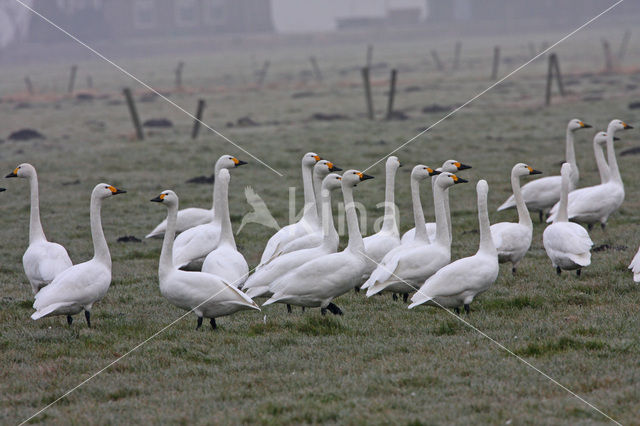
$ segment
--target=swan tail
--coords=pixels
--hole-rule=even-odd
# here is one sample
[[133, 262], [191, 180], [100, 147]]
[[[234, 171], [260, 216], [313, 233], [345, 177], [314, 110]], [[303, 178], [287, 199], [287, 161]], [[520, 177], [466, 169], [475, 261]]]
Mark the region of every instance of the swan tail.
[[55, 313], [56, 310], [60, 308], [69, 305], [66, 303], [57, 303], [55, 304], [49, 305], [40, 310], [38, 310], [31, 315], [32, 320], [36, 320], [45, 317], [54, 313]]
[[570, 254], [569, 257], [573, 262], [579, 265], [584, 267], [590, 265], [591, 261], [591, 255], [590, 251], [585, 253], [579, 254]]
[[501, 211], [515, 207], [515, 201], [513, 195], [511, 195], [504, 203], [497, 208], [497, 211]]
[[387, 286], [387, 282], [395, 272], [398, 266], [399, 258], [396, 257], [391, 259], [388, 263], [380, 263], [371, 274], [369, 278], [361, 288], [362, 289], [367, 289], [367, 298], [383, 290]]
[[408, 309], [411, 309], [415, 307], [428, 302], [433, 299], [431, 296], [427, 296], [421, 293], [422, 292], [418, 292], [414, 294], [414, 295], [411, 299], [412, 303], [408, 306]]
[[268, 286], [255, 286], [257, 287], [253, 287], [246, 289], [245, 294], [249, 297], [251, 298], [260, 297], [264, 295], [268, 292], [269, 288]]
[[280, 296], [274, 294], [273, 296], [262, 304], [263, 307], [278, 302]]

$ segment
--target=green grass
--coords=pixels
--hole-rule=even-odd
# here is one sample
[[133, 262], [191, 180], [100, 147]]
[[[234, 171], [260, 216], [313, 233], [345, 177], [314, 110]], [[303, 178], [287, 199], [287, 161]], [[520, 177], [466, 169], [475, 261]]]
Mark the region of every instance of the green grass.
[[[92, 330], [79, 315], [70, 329], [63, 317], [30, 321], [32, 297], [20, 260], [28, 242], [28, 183], [17, 179], [1, 182], [9, 191], [0, 194], [0, 424], [22, 421], [184, 314], [159, 295], [157, 275], [160, 240], [118, 244], [116, 238], [130, 234], [142, 239], [167, 213], [149, 200], [168, 187], [179, 194], [182, 207], [211, 205], [211, 186], [184, 183], [191, 177], [210, 174], [217, 156], [227, 152], [251, 163], [231, 173], [230, 207], [235, 230], [249, 208], [242, 189], [249, 184], [261, 195], [282, 226], [288, 216], [287, 187], [300, 186], [299, 158], [311, 149], [344, 168], [365, 168], [442, 116], [420, 112], [423, 106], [460, 104], [489, 85], [492, 45], [500, 42], [504, 56], [515, 60], [500, 71], [504, 73], [522, 58], [527, 41], [514, 38], [465, 40], [461, 72], [443, 75], [422, 60], [428, 47], [421, 41], [376, 42], [375, 60], [399, 67], [397, 108], [409, 114], [408, 121], [365, 120], [359, 71], [338, 72], [362, 62], [364, 47], [354, 42], [315, 49], [326, 83], [301, 83], [298, 74], [308, 68], [308, 49], [298, 47], [184, 56], [188, 85], [199, 90], [171, 94], [171, 99], [191, 111], [200, 95], [208, 99], [205, 121], [286, 175], [283, 179], [207, 131], [196, 142], [189, 139], [191, 120], [161, 100], [137, 104], [143, 119], [168, 117], [176, 127], [148, 133], [144, 142], [134, 141], [126, 107], [98, 99], [82, 103], [62, 97], [54, 102], [33, 100], [28, 108], [17, 109], [6, 97], [23, 89], [23, 74], [29, 74], [37, 87], [65, 89], [67, 64], [7, 67], [0, 84], [0, 172], [6, 174], [21, 162], [29, 161], [39, 168], [42, 222], [49, 239], [64, 244], [76, 264], [93, 256], [88, 219], [89, 190], [103, 180], [129, 191], [104, 203], [103, 223], [113, 259], [113, 283], [106, 297], [92, 308]], [[317, 309], [288, 313], [281, 305], [219, 319], [217, 332], [205, 327], [195, 332], [195, 316], [189, 315], [32, 420], [43, 424], [92, 423], [251, 423], [430, 424], [459, 423], [568, 424], [605, 422], [605, 418], [441, 309], [422, 307], [409, 311], [403, 302], [351, 292], [335, 300], [346, 315], [321, 317]], [[640, 175], [637, 156], [618, 157], [628, 197], [621, 211], [611, 217], [607, 231], [592, 230], [594, 243], [626, 248], [596, 252], [580, 279], [571, 274], [556, 275], [542, 247], [543, 226], [534, 218], [534, 244], [515, 275], [504, 265], [494, 286], [473, 302], [471, 316], [464, 319], [624, 424], [636, 422], [640, 392], [638, 369], [640, 291], [626, 268], [640, 241]], [[480, 177], [489, 180], [490, 221], [514, 220], [515, 212], [494, 212], [511, 191], [508, 178], [513, 163], [524, 161], [548, 174], [557, 174], [564, 151], [564, 128], [569, 118], [580, 117], [600, 130], [615, 116], [640, 127], [640, 110], [627, 110], [627, 103], [640, 99], [640, 74], [588, 76], [601, 67], [600, 36], [611, 34], [611, 28], [580, 33], [557, 49], [573, 94], [542, 109], [546, 63], [539, 60], [397, 153], [402, 163], [396, 186], [402, 232], [413, 226], [408, 182], [411, 167], [419, 162], [435, 167], [451, 157], [474, 166], [461, 174], [472, 183], [451, 188], [454, 260], [474, 253], [478, 243], [475, 184]], [[122, 65], [158, 88], [170, 87], [175, 57], [121, 59]], [[118, 101], [121, 86], [133, 84], [115, 70], [96, 61], [79, 62], [79, 82], [89, 72], [98, 88]], [[383, 163], [366, 172], [377, 177], [358, 186], [354, 196], [368, 207], [368, 229], [382, 211], [375, 206], [383, 200]], [[236, 239], [251, 266], [256, 264], [272, 230], [250, 223]], [[597, 183], [589, 131], [576, 135], [582, 186]], [[265, 89], [248, 90], [250, 54], [272, 59]], [[375, 107], [382, 118], [389, 69], [373, 72]], [[9, 132], [26, 126], [46, 134], [45, 140], [18, 142], [6, 140]], [[226, 123], [248, 115], [265, 126], [227, 129]], [[314, 112], [344, 113], [348, 120], [325, 122], [309, 120]], [[619, 150], [638, 145], [638, 130], [622, 134]], [[640, 48], [632, 42], [626, 61], [635, 65], [640, 59]], [[432, 214], [431, 191], [425, 184], [423, 200], [427, 214]], [[581, 97], [597, 90], [604, 94], [601, 101], [583, 101]], [[315, 96], [291, 97], [300, 91], [313, 91]], [[439, 45], [453, 47], [454, 39], [441, 39]], [[302, 190], [296, 192], [298, 207], [302, 205]]]

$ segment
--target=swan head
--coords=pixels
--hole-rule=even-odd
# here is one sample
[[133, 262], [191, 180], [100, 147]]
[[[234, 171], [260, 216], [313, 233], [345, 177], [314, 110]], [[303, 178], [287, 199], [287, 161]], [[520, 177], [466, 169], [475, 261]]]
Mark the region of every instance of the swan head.
[[[600, 146], [604, 146], [606, 144], [607, 140], [607, 133], [602, 131], [595, 134], [593, 141], [595, 145], [596, 144]], [[614, 136], [614, 141], [616, 140], [620, 140], [619, 138]]]
[[540, 174], [542, 174], [542, 172], [534, 169], [530, 166], [524, 163], [517, 163], [512, 169], [512, 175], [517, 177], [522, 176]]
[[452, 186], [456, 184], [465, 183], [469, 181], [464, 179], [463, 179], [452, 173], [448, 172], [442, 172], [436, 179], [436, 184], [442, 188], [447, 188]]
[[335, 173], [330, 173], [323, 179], [322, 186], [322, 190], [325, 191], [332, 191], [341, 187], [341, 185], [342, 177], [339, 175]]
[[398, 167], [402, 167], [402, 165], [399, 161], [399, 159], [395, 156], [391, 156], [387, 159], [386, 164], [386, 170], [397, 171]]
[[573, 119], [569, 121], [568, 126], [567, 126], [570, 131], [573, 131], [585, 128], [591, 128], [592, 126], [587, 124], [582, 121], [578, 119]]
[[566, 162], [562, 164], [561, 169], [561, 176], [565, 176], [569, 177], [571, 173], [571, 164], [570, 164]]
[[27, 163], [22, 163], [13, 170], [13, 171], [4, 177], [9, 178], [18, 177], [23, 178], [28, 178], [36, 175], [35, 168], [31, 164]]
[[231, 169], [248, 163], [240, 160], [233, 156], [229, 155], [222, 155], [217, 161], [215, 167], [216, 172], [222, 169]]
[[337, 166], [333, 163], [327, 160], [320, 160], [314, 165], [313, 174], [323, 179], [331, 172], [338, 171], [342, 171], [342, 169]]
[[179, 201], [178, 197], [176, 193], [170, 190], [165, 190], [160, 194], [156, 197], [150, 200], [151, 201], [165, 204], [168, 207], [177, 206]]
[[441, 173], [441, 172], [430, 168], [430, 167], [421, 164], [416, 166], [412, 170], [411, 175], [412, 179], [419, 180], [423, 180], [431, 176], [437, 175]]
[[112, 185], [105, 183], [100, 183], [94, 187], [92, 194], [92, 198], [97, 197], [100, 199], [104, 199], [116, 195], [126, 193], [126, 191], [119, 189]]
[[445, 161], [440, 169], [442, 171], [447, 172], [454, 173], [461, 170], [471, 169], [472, 167], [468, 165], [458, 162], [460, 161], [450, 159], [450, 160]]
[[607, 129], [607, 133], [612, 133], [616, 131], [621, 130], [633, 129], [634, 128], [630, 125], [620, 120], [616, 119], [613, 119], [609, 124]]
[[349, 170], [344, 173], [342, 177], [341, 184], [343, 188], [349, 187], [350, 188], [357, 186], [357, 184], [365, 180], [372, 179], [373, 177], [356, 170]]
[[322, 160], [322, 158], [317, 154], [313, 152], [307, 152], [302, 158], [302, 165], [309, 168], [313, 167], [317, 162]]
[[488, 195], [489, 187], [487, 181], [483, 179], [479, 180], [476, 186], [477, 195], [486, 197]]

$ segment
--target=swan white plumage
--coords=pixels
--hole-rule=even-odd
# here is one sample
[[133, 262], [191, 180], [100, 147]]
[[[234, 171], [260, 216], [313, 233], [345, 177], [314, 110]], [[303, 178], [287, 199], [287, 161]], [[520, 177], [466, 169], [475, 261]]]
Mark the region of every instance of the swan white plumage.
[[640, 282], [640, 249], [639, 247], [638, 251], [632, 260], [632, 261], [629, 267], [632, 270], [634, 282]]
[[314, 231], [320, 228], [317, 211], [312, 179], [312, 169], [317, 162], [322, 160], [320, 156], [312, 152], [308, 152], [303, 157], [301, 162], [303, 185], [304, 199], [303, 216], [299, 221], [285, 226], [276, 232], [268, 241], [261, 258], [260, 264], [264, 264], [276, 254], [278, 250], [289, 242], [301, 236]]
[[341, 187], [341, 177], [337, 174], [331, 173], [323, 180], [321, 194], [323, 238], [322, 244], [316, 247], [297, 251], [285, 254], [276, 258], [259, 269], [254, 272], [247, 280], [243, 289], [251, 298], [269, 296], [273, 294], [270, 289], [270, 285], [285, 274], [301, 265], [314, 259], [337, 251], [339, 239], [333, 220], [333, 215], [331, 209], [331, 191]]
[[[540, 222], [543, 222], [543, 217], [544, 211], [550, 208], [560, 200], [561, 176], [547, 176], [527, 183], [521, 188], [522, 196], [529, 211], [538, 211]], [[568, 124], [566, 131], [565, 154], [565, 161], [571, 165], [572, 169], [570, 184], [570, 191], [574, 189], [577, 185], [579, 180], [579, 172], [576, 161], [574, 145], [574, 132], [580, 129], [586, 128], [590, 128], [591, 126], [578, 119], [571, 119]], [[496, 211], [500, 211], [511, 208], [515, 208], [516, 204], [512, 194]]]
[[269, 262], [281, 255], [296, 251], [319, 246], [323, 240], [323, 232], [320, 219], [321, 217], [321, 196], [320, 194], [323, 180], [330, 172], [343, 170], [328, 160], [320, 160], [314, 165], [313, 170], [314, 199], [317, 205], [318, 224], [314, 223], [314, 229], [317, 225], [320, 227], [311, 232], [306, 233], [299, 237], [285, 244], [281, 244], [277, 251], [269, 260]]
[[18, 177], [28, 179], [30, 187], [30, 204], [29, 245], [23, 256], [23, 265], [25, 273], [31, 285], [34, 294], [38, 293], [40, 289], [52, 282], [58, 274], [72, 266], [70, 258], [65, 248], [61, 245], [47, 240], [41, 224], [39, 209], [39, 193], [37, 173], [35, 168], [31, 164], [25, 163], [20, 165], [11, 173], [6, 176], [7, 178]]
[[[196, 226], [188, 229], [177, 236], [173, 246], [173, 263], [179, 268], [200, 269], [205, 258], [208, 254], [217, 248], [220, 238], [221, 222], [214, 213], [214, 220], [208, 223]], [[216, 195], [221, 190], [228, 194], [229, 180], [224, 180], [220, 182], [214, 181], [214, 206], [217, 200], [228, 212], [228, 196], [223, 198]]]
[[95, 186], [91, 194], [90, 211], [90, 218], [91, 232], [94, 249], [94, 255], [92, 259], [86, 262], [75, 265], [63, 271], [47, 286], [41, 289], [35, 296], [33, 307], [36, 311], [31, 316], [32, 320], [55, 315], [66, 315], [68, 324], [72, 324], [72, 316], [84, 310], [88, 327], [91, 327], [90, 314], [93, 304], [101, 300], [106, 294], [110, 286], [112, 265], [109, 250], [102, 227], [101, 218], [101, 207], [103, 200], [109, 197], [126, 192], [116, 188], [111, 185], [102, 183]]
[[394, 197], [395, 185], [395, 176], [398, 169], [401, 165], [396, 156], [391, 156], [386, 160], [385, 171], [385, 187], [384, 218], [380, 231], [363, 239], [367, 261], [367, 267], [362, 281], [366, 280], [388, 252], [400, 244], [400, 237], [396, 214], [395, 195]]
[[348, 245], [343, 251], [322, 256], [304, 264], [284, 275], [271, 285], [273, 296], [265, 302], [263, 306], [277, 302], [306, 307], [321, 307], [323, 315], [328, 308], [334, 315], [343, 313], [331, 300], [349, 291], [359, 284], [366, 265], [366, 258], [364, 252], [364, 245], [360, 231], [353, 196], [353, 188], [360, 182], [373, 177], [354, 170], [349, 170], [343, 174], [341, 184], [344, 200], [349, 237]]
[[518, 163], [512, 168], [511, 175], [511, 183], [512, 189], [516, 202], [516, 206], [519, 219], [517, 223], [511, 222], [501, 222], [491, 225], [491, 235], [498, 254], [499, 263], [512, 262], [512, 273], [515, 274], [518, 265], [531, 246], [533, 227], [529, 212], [523, 200], [520, 188], [520, 177], [542, 173], [523, 163]]
[[[180, 233], [190, 228], [203, 224], [210, 223], [214, 218], [214, 205], [211, 209], [197, 208], [188, 208], [178, 211], [177, 223], [176, 228], [176, 233]], [[247, 163], [236, 158], [230, 155], [222, 155], [216, 162], [214, 168], [214, 181], [221, 169], [231, 169], [243, 165]], [[145, 238], [161, 238], [166, 230], [167, 223], [165, 219], [152, 230]]]
[[543, 233], [543, 243], [546, 252], [558, 274], [563, 270], [576, 270], [579, 276], [581, 268], [589, 265], [591, 258], [590, 250], [593, 244], [586, 229], [579, 224], [568, 221], [567, 205], [568, 199], [568, 192], [570, 181], [571, 165], [567, 163], [563, 163], [561, 170], [562, 181], [561, 190], [561, 198], [558, 212], [552, 224], [546, 227]]
[[151, 201], [164, 204], [168, 208], [167, 219], [167, 229], [165, 234], [160, 257], [158, 271], [160, 293], [172, 304], [182, 309], [195, 312], [197, 319], [197, 329], [201, 327], [203, 318], [210, 318], [210, 322], [213, 329], [217, 328], [215, 318], [232, 314], [238, 311], [251, 309], [260, 310], [258, 306], [247, 296], [235, 287], [235, 283], [228, 283], [219, 276], [203, 272], [187, 271], [180, 270], [173, 262], [173, 247], [179, 202], [177, 195], [173, 191], [167, 190]]
[[214, 202], [216, 213], [214, 221], [220, 228], [220, 235], [217, 247], [206, 256], [202, 266], [202, 272], [213, 274], [218, 276], [228, 283], [232, 283], [236, 288], [241, 288], [247, 278], [249, 271], [248, 265], [245, 258], [237, 249], [232, 229], [228, 203], [227, 203], [230, 174], [227, 169], [221, 169], [216, 178], [221, 180], [223, 184], [220, 185], [216, 194], [217, 199]]
[[368, 298], [382, 291], [389, 291], [395, 293], [410, 293], [423, 284], [425, 280], [439, 269], [450, 262], [451, 252], [451, 240], [449, 236], [447, 227], [448, 219], [446, 215], [444, 204], [444, 191], [455, 184], [468, 182], [451, 173], [444, 172], [436, 177], [436, 184], [434, 188], [434, 204], [436, 215], [437, 230], [435, 239], [430, 245], [417, 237], [412, 244], [401, 245], [387, 254], [363, 286], [367, 291]]
[[484, 180], [480, 180], [477, 185], [477, 198], [480, 233], [480, 241], [479, 248], [475, 255], [457, 260], [439, 270], [425, 282], [423, 286], [413, 295], [409, 309], [422, 304], [437, 305], [444, 307], [455, 308], [457, 313], [461, 304], [467, 313], [470, 313], [470, 304], [477, 295], [488, 290], [497, 278], [499, 272], [498, 255], [492, 239], [487, 207], [488, 183]]
[[[567, 209], [568, 219], [587, 224], [591, 227], [594, 223], [600, 223], [604, 230], [609, 216], [619, 209], [624, 201], [625, 195], [624, 186], [620, 174], [614, 148], [615, 131], [633, 128], [620, 120], [611, 120], [606, 131], [609, 178], [605, 183], [597, 185], [578, 189], [569, 193]], [[555, 207], [547, 222], [552, 222], [557, 215], [559, 207]]]
[[[462, 170], [471, 169], [472, 167], [455, 160], [446, 160], [441, 167], [435, 170], [439, 172], [444, 172], [455, 173]], [[426, 222], [426, 228], [429, 241], [434, 241], [436, 234], [436, 222]], [[401, 244], [409, 243], [413, 241], [416, 232], [414, 227], [403, 234], [401, 238]], [[445, 191], [444, 197], [446, 216], [450, 219], [449, 191], [448, 193], [448, 187]], [[448, 228], [451, 239], [452, 224], [449, 220]], [[432, 181], [432, 190], [435, 183], [435, 178]]]

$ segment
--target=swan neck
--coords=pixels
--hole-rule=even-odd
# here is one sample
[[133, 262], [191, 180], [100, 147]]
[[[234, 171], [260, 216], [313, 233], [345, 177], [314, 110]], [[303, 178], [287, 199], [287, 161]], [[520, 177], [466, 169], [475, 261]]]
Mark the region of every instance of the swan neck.
[[567, 127], [566, 136], [565, 157], [565, 161], [571, 164], [571, 180], [574, 186], [576, 186], [579, 180], [579, 171], [577, 165], [574, 146], [574, 132]]
[[607, 141], [606, 145], [607, 147], [607, 154], [609, 165], [610, 180], [622, 183], [622, 181], [618, 166], [617, 159], [615, 153], [614, 144], [615, 128], [608, 128], [607, 133]]
[[30, 192], [30, 214], [29, 237], [29, 244], [40, 241], [47, 241], [41, 224], [39, 206], [39, 192], [37, 175], [35, 170], [33, 170], [33, 174], [29, 176]]
[[477, 207], [478, 205], [478, 214], [480, 233], [480, 239], [479, 252], [495, 254], [497, 257], [497, 252], [492, 239], [487, 205], [487, 194], [481, 191], [478, 195]]
[[345, 212], [347, 221], [348, 233], [348, 242], [347, 249], [348, 249], [357, 253], [364, 253], [364, 245], [360, 230], [355, 206], [353, 196], [353, 189], [350, 187], [344, 187], [342, 188], [345, 207]]
[[174, 268], [173, 261], [173, 248], [175, 237], [177, 219], [178, 207], [177, 205], [168, 206], [167, 221], [167, 226], [163, 241], [159, 264], [159, 273], [160, 275], [173, 269]]
[[598, 143], [594, 142], [593, 144], [594, 154], [601, 181], [601, 184], [608, 182], [610, 178], [610, 174], [609, 167], [606, 161], [604, 154], [604, 148], [599, 145]]
[[215, 211], [215, 202], [216, 184], [219, 172], [223, 167], [219, 159], [215, 164], [214, 169], [214, 183], [212, 191], [212, 211]]
[[447, 222], [447, 226], [449, 243], [450, 245], [452, 241], [452, 224], [450, 212], [449, 199], [449, 188], [446, 188], [443, 193], [444, 197], [443, 196], [444, 201], [445, 217]]
[[520, 182], [520, 178], [512, 172], [511, 177], [511, 184], [513, 193], [516, 203], [516, 207], [519, 219], [519, 224], [526, 226], [532, 229], [533, 227], [529, 212], [524, 201], [521, 191]]
[[229, 182], [218, 178], [216, 181], [217, 188], [216, 189], [216, 199], [214, 205], [214, 221], [220, 228], [220, 243], [224, 242], [231, 245], [235, 248], [236, 246], [231, 224], [228, 198]]
[[96, 195], [92, 195], [90, 209], [90, 219], [92, 239], [94, 248], [94, 258], [110, 266], [111, 260], [107, 242], [104, 235], [101, 219], [101, 213], [102, 199]]
[[413, 207], [413, 211], [415, 227], [415, 233], [414, 240], [418, 240], [418, 239], [429, 242], [426, 227], [424, 215], [419, 189], [419, 181], [412, 177], [410, 182], [411, 188], [411, 194]]
[[323, 178], [316, 173], [315, 168], [312, 174], [313, 178], [312, 180], [313, 184], [314, 194], [314, 202], [316, 210], [318, 217], [322, 218], [322, 197], [321, 193], [323, 189], [322, 188], [322, 184]]
[[312, 168], [308, 167], [303, 164], [302, 167], [303, 187], [304, 195], [304, 205], [303, 218], [312, 219], [310, 220], [317, 219], [317, 210], [315, 197], [314, 193], [312, 172]]
[[323, 188], [321, 192], [322, 222], [323, 237], [323, 241], [328, 241], [332, 234], [336, 232], [333, 218], [331, 202], [331, 192], [328, 188]]
[[561, 179], [561, 193], [560, 202], [557, 215], [553, 223], [560, 222], [568, 222], [568, 201], [569, 183], [569, 178], [566, 174], [562, 174]]
[[437, 184], [434, 187], [434, 193], [433, 193], [436, 222], [436, 243], [446, 246], [450, 244], [448, 233], [448, 223], [444, 204], [445, 190]]
[[396, 171], [391, 167], [387, 167], [385, 183], [385, 203], [383, 224], [381, 230], [387, 232], [398, 232], [398, 227], [396, 222], [394, 190], [395, 184], [395, 177]]

